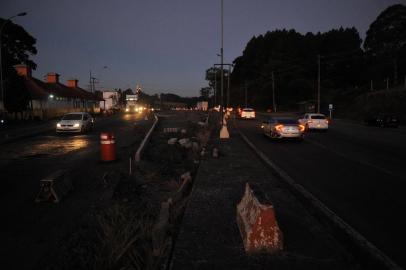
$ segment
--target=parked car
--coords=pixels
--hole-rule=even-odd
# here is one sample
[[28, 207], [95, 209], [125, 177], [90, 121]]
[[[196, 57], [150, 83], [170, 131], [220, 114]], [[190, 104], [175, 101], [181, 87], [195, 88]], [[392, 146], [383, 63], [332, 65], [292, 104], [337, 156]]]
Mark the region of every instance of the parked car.
[[388, 127], [398, 127], [398, 119], [396, 115], [395, 114], [387, 113], [381, 113], [379, 114], [367, 116], [365, 119], [365, 122], [366, 124], [371, 126]]
[[243, 108], [241, 112], [241, 113], [240, 117], [246, 119], [255, 119], [256, 116], [255, 111], [254, 109], [250, 108]]
[[273, 139], [293, 138], [301, 140], [304, 138], [305, 129], [304, 125], [300, 124], [297, 119], [289, 118], [272, 118], [272, 117], [267, 120], [262, 122], [261, 128], [262, 128], [264, 135], [268, 136]]
[[306, 131], [307, 130], [320, 130], [327, 131], [329, 127], [329, 122], [325, 115], [324, 114], [314, 113], [306, 113], [298, 120], [300, 124], [304, 125]]
[[89, 113], [85, 112], [77, 112], [73, 113], [69, 113], [64, 115], [61, 119], [56, 125], [56, 132], [59, 133], [72, 132], [81, 133], [92, 130], [94, 126], [94, 119]]

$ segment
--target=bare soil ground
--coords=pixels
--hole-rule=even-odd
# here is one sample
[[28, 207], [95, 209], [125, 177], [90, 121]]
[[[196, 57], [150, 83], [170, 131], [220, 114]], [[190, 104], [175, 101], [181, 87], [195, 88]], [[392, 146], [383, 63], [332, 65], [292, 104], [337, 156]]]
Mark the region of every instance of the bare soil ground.
[[[171, 249], [177, 234], [189, 191], [191, 190], [192, 182], [198, 168], [201, 149], [207, 144], [210, 134], [210, 129], [197, 123], [205, 120], [206, 115], [199, 112], [161, 112], [160, 120], [144, 153], [141, 161], [134, 166], [132, 175], [128, 175], [129, 161], [123, 160], [109, 173], [103, 176], [103, 182], [106, 187], [105, 193], [100, 195], [100, 202], [92, 208], [90, 212], [77, 222], [74, 230], [59, 241], [58, 248], [52, 251], [41, 263], [37, 269], [163, 269], [169, 257]], [[189, 143], [183, 146], [178, 142], [172, 145], [168, 144], [170, 138], [186, 139]], [[192, 177], [188, 180], [181, 176], [188, 173]]]

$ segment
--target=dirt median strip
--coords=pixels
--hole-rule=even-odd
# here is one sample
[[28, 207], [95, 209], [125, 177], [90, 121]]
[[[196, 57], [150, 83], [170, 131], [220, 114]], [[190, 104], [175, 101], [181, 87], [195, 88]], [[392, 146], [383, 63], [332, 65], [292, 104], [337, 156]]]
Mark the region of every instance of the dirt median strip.
[[275, 164], [261, 151], [237, 128], [239, 134], [247, 145], [251, 148], [264, 163], [279, 175], [282, 180], [289, 186], [300, 199], [304, 200], [316, 210], [325, 219], [336, 229], [340, 230], [341, 233], [346, 235], [355, 247], [364, 255], [386, 269], [400, 270], [402, 269], [385, 254], [371, 243], [358, 232], [343, 220], [303, 187], [295, 182], [290, 176]]

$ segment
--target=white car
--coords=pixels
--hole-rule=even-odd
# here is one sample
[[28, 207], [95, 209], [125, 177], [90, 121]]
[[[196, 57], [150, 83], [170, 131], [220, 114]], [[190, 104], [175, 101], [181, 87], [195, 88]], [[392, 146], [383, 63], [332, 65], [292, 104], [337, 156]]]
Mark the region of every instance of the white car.
[[254, 119], [256, 117], [255, 112], [255, 110], [251, 108], [243, 108], [241, 112], [241, 116], [240, 116], [241, 118], [250, 119]]
[[329, 127], [329, 123], [328, 120], [324, 114], [314, 113], [306, 113], [299, 119], [299, 123], [303, 125], [304, 125], [306, 130], [322, 130], [327, 131]]
[[61, 119], [56, 125], [56, 133], [73, 132], [81, 133], [83, 132], [92, 130], [94, 126], [94, 119], [89, 113], [85, 112], [75, 112], [73, 113], [69, 113], [64, 115]]
[[272, 118], [272, 117], [267, 120], [262, 122], [261, 127], [264, 135], [268, 136], [273, 139], [290, 139], [290, 138], [294, 139], [303, 140], [305, 128], [295, 119], [289, 118]]

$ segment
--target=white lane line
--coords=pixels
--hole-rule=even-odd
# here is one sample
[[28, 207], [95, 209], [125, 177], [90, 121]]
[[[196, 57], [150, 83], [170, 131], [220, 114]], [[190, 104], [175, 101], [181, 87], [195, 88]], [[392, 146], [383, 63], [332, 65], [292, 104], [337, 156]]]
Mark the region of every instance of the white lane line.
[[393, 172], [379, 166], [373, 164], [369, 162], [353, 158], [348, 155], [341, 153], [326, 146], [312, 139], [306, 138], [305, 140], [311, 144], [312, 144], [318, 147], [335, 154], [345, 159], [361, 164], [365, 166], [368, 166], [380, 171], [393, 177], [399, 178], [400, 177]]
[[254, 152], [258, 155], [260, 159], [278, 174], [282, 180], [288, 184], [291, 188], [306, 200], [326, 218], [333, 224], [342, 231], [347, 234], [353, 243], [358, 246], [359, 249], [367, 253], [371, 259], [373, 258], [380, 265], [385, 267], [385, 269], [398, 270], [403, 270], [385, 254], [342, 219], [302, 186], [294, 181], [289, 175], [275, 164], [246, 137], [237, 127], [238, 132], [242, 138]]

